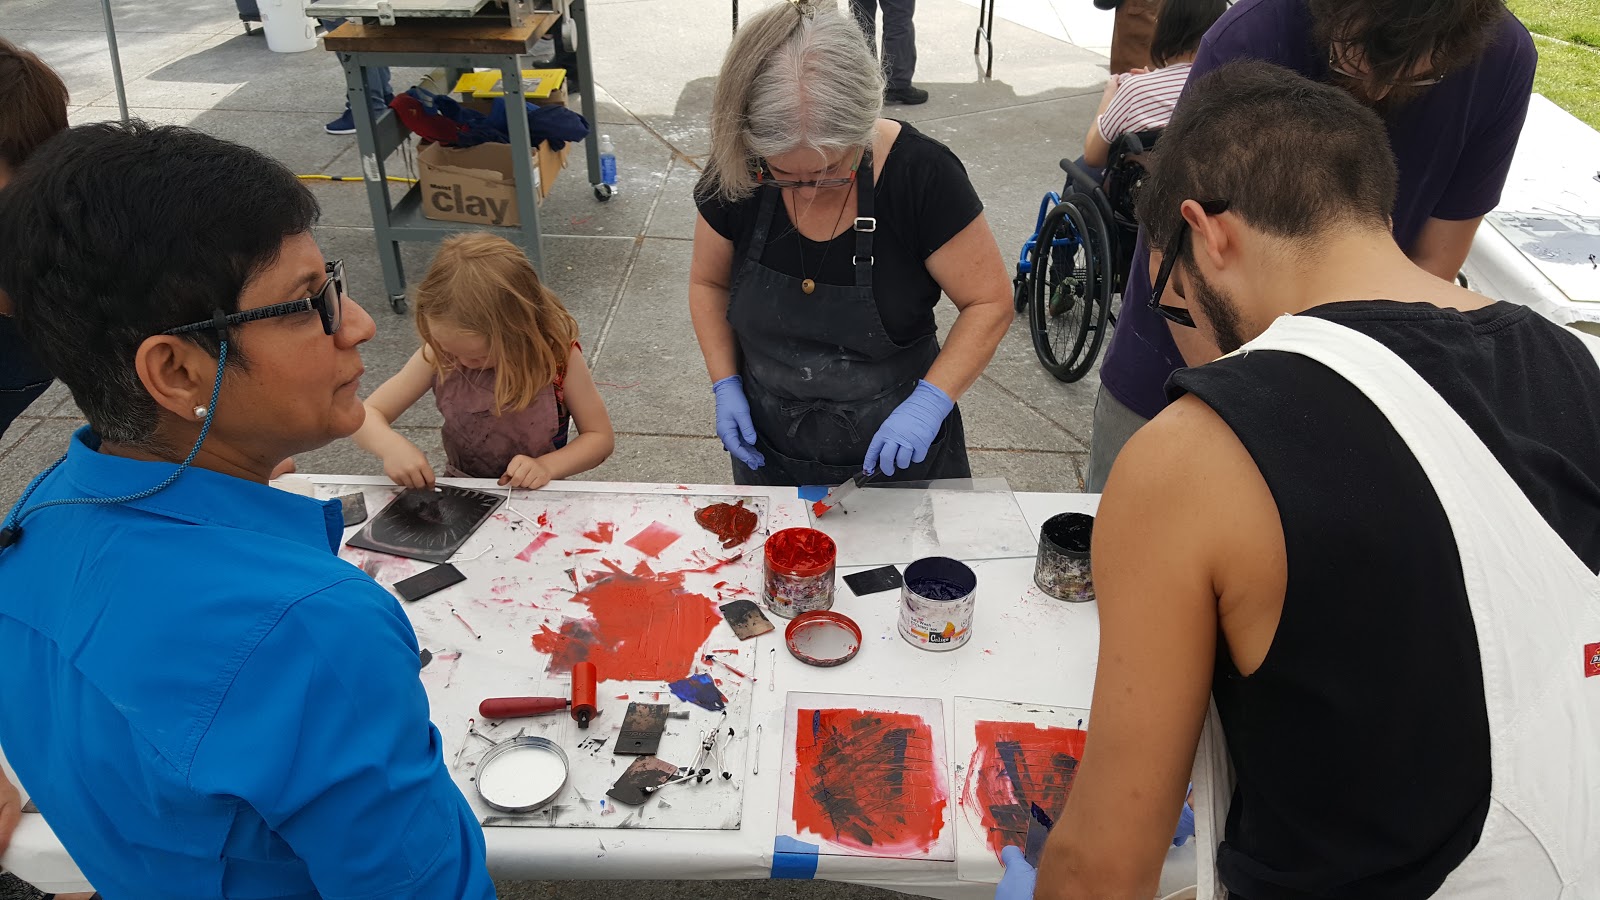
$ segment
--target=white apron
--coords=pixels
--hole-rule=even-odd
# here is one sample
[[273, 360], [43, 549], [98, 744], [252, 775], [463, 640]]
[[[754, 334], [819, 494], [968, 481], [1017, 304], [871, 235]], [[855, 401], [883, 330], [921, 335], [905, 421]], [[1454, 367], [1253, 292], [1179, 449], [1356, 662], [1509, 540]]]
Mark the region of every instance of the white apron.
[[[1425, 470], [1453, 529], [1479, 646], [1490, 733], [1491, 802], [1479, 843], [1434, 896], [1458, 900], [1600, 900], [1600, 683], [1593, 645], [1600, 644], [1600, 581], [1548, 524], [1469, 426], [1410, 365], [1377, 341], [1344, 326], [1310, 316], [1284, 316], [1238, 352], [1269, 349], [1296, 353], [1324, 364], [1359, 389], [1389, 421]], [[1226, 900], [1215, 868], [1216, 850], [1223, 838], [1235, 779], [1214, 701], [1203, 728], [1193, 773], [1200, 900]], [[1584, 341], [1600, 363], [1600, 340], [1579, 334]]]

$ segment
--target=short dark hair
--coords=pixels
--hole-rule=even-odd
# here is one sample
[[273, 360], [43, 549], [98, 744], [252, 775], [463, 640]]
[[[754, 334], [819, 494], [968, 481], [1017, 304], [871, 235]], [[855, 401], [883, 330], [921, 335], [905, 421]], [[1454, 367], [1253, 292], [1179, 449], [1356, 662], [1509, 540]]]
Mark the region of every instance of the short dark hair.
[[1179, 225], [1183, 200], [1228, 200], [1229, 210], [1250, 226], [1280, 237], [1294, 239], [1314, 236], [1339, 225], [1368, 225], [1387, 229], [1396, 193], [1397, 171], [1382, 121], [1346, 91], [1309, 80], [1276, 65], [1249, 59], [1228, 63], [1190, 83], [1153, 154], [1137, 202], [1137, 213], [1152, 249], [1166, 248]]
[[1150, 49], [1151, 62], [1157, 67], [1165, 67], [1177, 58], [1196, 52], [1207, 30], [1228, 9], [1228, 0], [1164, 0], [1159, 9]]
[[1497, 25], [1509, 14], [1503, 0], [1308, 0], [1319, 47], [1326, 51], [1338, 42], [1359, 50], [1366, 61], [1366, 74], [1375, 84], [1390, 85], [1405, 81], [1418, 63], [1427, 60], [1430, 73], [1440, 75], [1463, 68], [1477, 59], [1492, 40]]
[[[105, 441], [152, 447], [159, 411], [135, 372], [135, 353], [143, 340], [175, 327], [236, 311], [244, 285], [276, 260], [287, 237], [308, 232], [320, 212], [314, 197], [286, 167], [257, 151], [186, 128], [134, 122], [84, 125], [64, 131], [41, 148], [0, 196], [0, 285], [13, 300], [20, 333], [47, 368], [67, 385], [90, 423]], [[215, 355], [219, 344], [208, 330], [191, 337]], [[230, 344], [229, 365], [246, 363]]]
[[0, 118], [0, 162], [13, 170], [20, 168], [38, 147], [67, 127], [68, 90], [59, 75], [34, 54], [0, 37], [0, 106], [5, 112]]

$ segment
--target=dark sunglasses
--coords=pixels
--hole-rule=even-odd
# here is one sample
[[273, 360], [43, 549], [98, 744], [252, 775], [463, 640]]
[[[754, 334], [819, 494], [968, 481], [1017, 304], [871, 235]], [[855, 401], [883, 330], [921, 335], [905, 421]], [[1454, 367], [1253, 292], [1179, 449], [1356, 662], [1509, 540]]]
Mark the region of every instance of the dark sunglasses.
[[[1182, 326], [1193, 328], [1197, 325], [1188, 309], [1160, 304], [1160, 300], [1172, 274], [1175, 263], [1183, 251], [1190, 229], [1188, 221], [1180, 218], [1179, 227], [1164, 254], [1149, 300], [1149, 307], [1168, 320]], [[1229, 200], [1219, 200], [1197, 201], [1207, 216], [1217, 216], [1228, 210]], [[1180, 289], [1175, 286], [1174, 291], [1179, 297], [1185, 299]]]
[[864, 153], [860, 153], [851, 167], [849, 176], [819, 179], [812, 181], [785, 180], [774, 177], [768, 164], [763, 160], [757, 172], [757, 183], [770, 185], [783, 189], [825, 188], [840, 187], [852, 184], [855, 180]]
[[301, 299], [224, 315], [219, 312], [213, 319], [189, 324], [164, 331], [165, 335], [177, 335], [209, 330], [224, 331], [227, 326], [237, 325], [311, 311], [318, 313], [325, 334], [331, 336], [337, 334], [342, 322], [342, 301], [344, 294], [344, 272], [341, 259], [325, 264], [326, 279], [322, 286], [309, 296]]

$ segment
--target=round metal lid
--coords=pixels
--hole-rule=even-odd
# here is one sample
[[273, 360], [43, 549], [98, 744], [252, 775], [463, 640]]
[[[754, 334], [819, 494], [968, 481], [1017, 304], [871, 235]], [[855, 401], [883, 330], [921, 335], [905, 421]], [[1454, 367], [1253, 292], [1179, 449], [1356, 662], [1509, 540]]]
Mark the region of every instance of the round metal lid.
[[536, 736], [522, 736], [505, 741], [488, 750], [479, 763], [475, 781], [478, 792], [486, 804], [500, 811], [514, 813], [532, 812], [548, 804], [558, 796], [566, 784], [569, 769], [566, 755], [559, 745], [545, 738]]
[[860, 649], [862, 637], [859, 627], [848, 617], [834, 611], [808, 611], [794, 618], [787, 627], [785, 633], [787, 647], [795, 658], [806, 664], [819, 667], [829, 667], [841, 665], [854, 657]]

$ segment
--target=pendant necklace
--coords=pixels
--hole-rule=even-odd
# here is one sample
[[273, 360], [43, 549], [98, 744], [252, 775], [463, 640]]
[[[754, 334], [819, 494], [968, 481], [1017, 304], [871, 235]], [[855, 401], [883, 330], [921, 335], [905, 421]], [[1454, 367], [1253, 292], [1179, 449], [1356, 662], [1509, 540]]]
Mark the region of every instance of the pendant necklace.
[[[816, 287], [815, 279], [806, 276], [806, 268], [804, 258], [804, 243], [806, 239], [800, 232], [798, 221], [795, 221], [795, 232], [797, 237], [802, 278], [801, 287], [803, 293], [809, 295], [813, 293]], [[846, 189], [839, 213], [828, 233], [833, 236], [827, 243], [818, 265], [818, 274], [820, 274], [829, 252], [837, 237], [834, 233], [850, 200], [850, 191]], [[799, 204], [795, 205], [797, 213]]]

